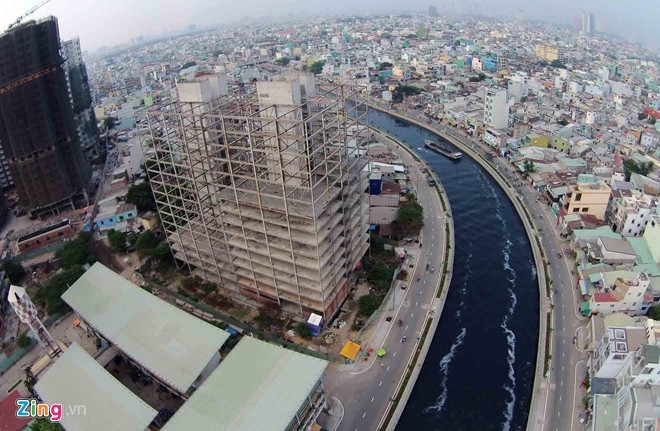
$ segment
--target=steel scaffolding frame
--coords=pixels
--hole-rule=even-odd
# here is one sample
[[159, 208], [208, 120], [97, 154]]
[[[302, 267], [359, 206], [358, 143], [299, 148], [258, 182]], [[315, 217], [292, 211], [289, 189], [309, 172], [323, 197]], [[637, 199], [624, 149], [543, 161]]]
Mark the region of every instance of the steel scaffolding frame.
[[332, 317], [348, 294], [348, 280], [368, 246], [368, 181], [366, 156], [370, 133], [365, 126], [367, 111], [363, 87], [317, 86], [316, 95], [304, 98], [299, 106], [261, 103], [253, 85], [206, 103], [172, 102], [149, 110], [147, 117], [149, 132], [142, 137], [146, 170], [149, 176], [163, 226], [175, 257], [186, 265], [190, 272], [248, 297], [276, 303], [304, 315], [313, 310], [328, 319]]

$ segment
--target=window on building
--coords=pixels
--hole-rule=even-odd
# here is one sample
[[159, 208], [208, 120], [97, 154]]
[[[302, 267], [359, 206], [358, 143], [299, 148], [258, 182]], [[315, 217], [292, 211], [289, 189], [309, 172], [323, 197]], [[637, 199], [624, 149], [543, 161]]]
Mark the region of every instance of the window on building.
[[575, 201], [579, 201], [581, 200], [582, 194], [581, 193], [577, 193], [575, 197]]
[[583, 209], [582, 207], [582, 212], [584, 213], [589, 211], [589, 208], [588, 207], [584, 207]]
[[573, 208], [573, 213], [575, 213], [579, 212], [579, 208]]

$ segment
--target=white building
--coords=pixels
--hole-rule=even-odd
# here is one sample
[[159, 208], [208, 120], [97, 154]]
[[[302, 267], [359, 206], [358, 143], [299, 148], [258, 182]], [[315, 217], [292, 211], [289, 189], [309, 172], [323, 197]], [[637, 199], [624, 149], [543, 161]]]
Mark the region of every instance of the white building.
[[608, 327], [601, 340], [598, 340], [594, 348], [592, 360], [592, 373], [594, 377], [605, 379], [614, 379], [621, 373], [625, 366], [629, 366], [632, 362], [635, 351], [640, 347], [647, 342], [646, 332], [644, 328], [638, 327]]
[[649, 291], [650, 279], [646, 274], [633, 271], [621, 270], [615, 271], [601, 272], [594, 284], [598, 291], [593, 294], [589, 301], [589, 306], [592, 314], [598, 314], [605, 315], [620, 312], [630, 315], [640, 316], [645, 314], [650, 306], [653, 302], [653, 294]]
[[611, 204], [610, 225], [613, 231], [619, 233], [624, 236], [641, 236], [650, 220], [652, 214], [657, 213], [657, 198], [651, 196], [640, 192], [636, 190], [632, 190], [631, 196], [619, 197], [612, 199]]
[[505, 129], [508, 125], [509, 107], [507, 101], [507, 94], [505, 90], [501, 90], [488, 88], [486, 90], [484, 108], [484, 120], [486, 124], [496, 129]]
[[508, 86], [508, 94], [513, 97], [518, 101], [522, 98], [528, 96], [529, 92], [528, 78], [526, 73], [522, 72], [517, 72], [511, 79]]

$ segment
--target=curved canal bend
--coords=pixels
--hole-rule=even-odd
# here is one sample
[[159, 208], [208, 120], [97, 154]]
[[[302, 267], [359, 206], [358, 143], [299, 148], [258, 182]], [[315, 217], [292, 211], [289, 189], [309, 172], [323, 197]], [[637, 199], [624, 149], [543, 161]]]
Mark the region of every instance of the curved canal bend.
[[419, 377], [397, 427], [397, 431], [428, 430], [470, 431], [475, 430], [524, 430], [528, 417], [537, 351], [539, 294], [532, 252], [523, 226], [511, 202], [495, 181], [473, 160], [466, 156], [458, 164], [424, 148], [424, 139], [442, 139], [424, 129], [371, 109], [368, 117], [371, 124], [414, 148], [437, 173], [448, 195], [454, 219], [456, 245], [453, 277], [442, 317]]

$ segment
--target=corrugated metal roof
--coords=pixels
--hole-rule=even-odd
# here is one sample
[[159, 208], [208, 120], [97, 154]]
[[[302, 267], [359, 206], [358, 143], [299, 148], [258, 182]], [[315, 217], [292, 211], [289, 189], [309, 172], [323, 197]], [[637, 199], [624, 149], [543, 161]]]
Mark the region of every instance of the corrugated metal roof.
[[62, 299], [68, 304], [105, 337], [132, 358], [164, 381], [185, 393], [228, 338], [229, 334], [189, 314], [158, 298], [115, 273], [108, 268], [97, 262], [62, 295]]
[[[67, 431], [84, 431], [102, 429], [106, 431], [144, 431], [156, 416], [157, 412], [118, 381], [78, 345], [74, 342], [68, 349], [44, 374], [35, 385], [35, 390], [46, 403], [60, 403], [64, 406], [61, 424]], [[73, 409], [77, 406], [84, 406], [84, 414], [81, 408], [78, 414], [70, 413], [69, 408]]]
[[194, 430], [199, 431], [272, 431], [285, 430], [314, 387], [321, 377], [327, 365], [327, 361], [292, 351], [249, 337], [244, 337], [213, 373], [168, 422], [162, 431]]

